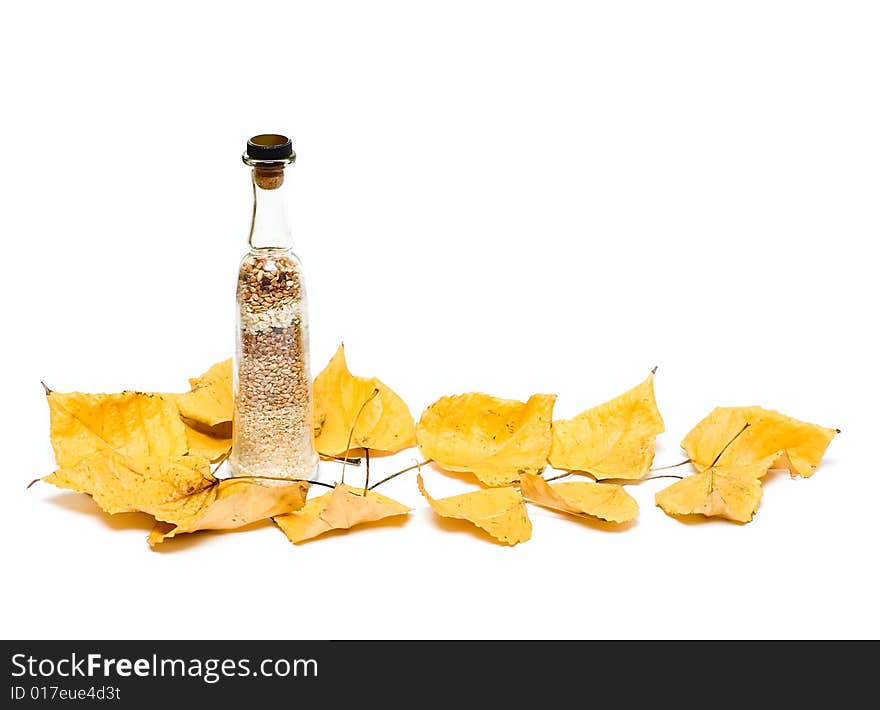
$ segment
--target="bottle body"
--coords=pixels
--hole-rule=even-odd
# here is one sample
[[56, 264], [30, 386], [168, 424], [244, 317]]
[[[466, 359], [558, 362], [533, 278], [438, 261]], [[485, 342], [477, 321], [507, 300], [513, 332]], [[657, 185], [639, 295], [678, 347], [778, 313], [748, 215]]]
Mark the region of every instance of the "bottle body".
[[237, 337], [234, 368], [234, 396], [233, 441], [230, 464], [235, 475], [290, 479], [312, 479], [316, 476], [319, 458], [315, 450], [312, 417], [312, 398], [309, 356], [307, 303], [301, 263], [288, 247], [251, 248], [240, 264], [237, 289]]

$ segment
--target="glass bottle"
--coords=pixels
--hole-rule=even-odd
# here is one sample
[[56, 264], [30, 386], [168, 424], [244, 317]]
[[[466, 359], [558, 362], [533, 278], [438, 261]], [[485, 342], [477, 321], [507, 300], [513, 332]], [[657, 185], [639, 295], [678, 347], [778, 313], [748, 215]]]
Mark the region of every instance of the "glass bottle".
[[242, 158], [252, 169], [254, 203], [249, 242], [250, 250], [240, 263], [237, 291], [237, 319], [234, 379], [233, 445], [230, 460], [233, 475], [312, 479], [316, 476], [319, 459], [314, 443], [306, 297], [301, 263], [292, 250], [292, 237], [287, 215], [284, 185], [284, 168], [296, 160], [291, 141], [283, 135], [265, 134], [250, 138]]

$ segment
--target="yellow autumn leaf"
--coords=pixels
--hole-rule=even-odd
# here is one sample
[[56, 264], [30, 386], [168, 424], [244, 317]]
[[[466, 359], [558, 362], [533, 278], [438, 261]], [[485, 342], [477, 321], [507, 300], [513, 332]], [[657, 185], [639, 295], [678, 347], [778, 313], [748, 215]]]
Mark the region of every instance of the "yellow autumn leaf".
[[216, 437], [198, 430], [189, 425], [184, 422], [186, 432], [187, 445], [189, 454], [195, 456], [200, 456], [206, 458], [213, 463], [218, 461], [226, 456], [230, 451], [232, 444], [232, 438]]
[[721, 517], [744, 523], [749, 522], [757, 509], [762, 496], [761, 480], [779, 458], [779, 454], [772, 454], [764, 459], [746, 464], [727, 466], [717, 465], [708, 467], [703, 471], [685, 478], [658, 492], [655, 496], [655, 503], [669, 515], [702, 515], [708, 517]]
[[553, 468], [588, 472], [596, 478], [640, 479], [649, 471], [654, 457], [656, 436], [664, 431], [664, 424], [655, 401], [652, 372], [645, 381], [614, 399], [585, 411], [571, 419], [553, 421], [552, 445], [548, 459]]
[[205, 503], [195, 510], [188, 510], [185, 516], [176, 516], [177, 523], [158, 522], [148, 537], [149, 545], [154, 546], [177, 535], [202, 530], [230, 530], [298, 510], [304, 506], [309, 485], [306, 481], [279, 484], [239, 478], [220, 480], [218, 485], [212, 487], [213, 494], [205, 498]]
[[183, 521], [212, 497], [217, 482], [211, 473], [208, 461], [202, 457], [184, 456], [125, 456], [108, 449], [81, 458], [73, 464], [62, 467], [42, 479], [56, 486], [91, 495], [102, 510], [111, 514], [126, 512], [141, 511], [170, 522]]
[[208, 457], [193, 454], [203, 450], [213, 458], [223, 456], [228, 449], [227, 440], [217, 439], [184, 425], [175, 403], [169, 396], [131, 392], [115, 394], [58, 393], [46, 390], [50, 413], [50, 436], [59, 469], [42, 480], [57, 486], [91, 495], [100, 508], [110, 514], [138, 511], [145, 512], [169, 524], [164, 531], [172, 534], [199, 529], [229, 529], [295, 509], [304, 502], [306, 485], [275, 486], [247, 481], [220, 482], [211, 474]]
[[60, 468], [42, 480], [57, 486], [91, 495], [100, 508], [110, 514], [139, 511], [153, 515], [159, 522], [148, 539], [151, 545], [181, 533], [207, 529], [216, 530], [232, 529], [298, 509], [304, 502], [308, 484], [304, 482], [277, 484], [241, 479], [218, 480], [211, 474], [207, 460], [199, 457], [187, 456], [169, 458], [155, 457], [126, 457], [109, 451], [83, 457], [73, 466]]
[[480, 490], [435, 500], [425, 489], [422, 476], [418, 473], [417, 480], [419, 489], [435, 513], [442, 517], [466, 520], [487, 532], [491, 536], [500, 542], [512, 546], [531, 539], [532, 527], [522, 495], [514, 487], [504, 487]]
[[[750, 465], [776, 453], [778, 461], [771, 462], [772, 467], [787, 467], [792, 475], [811, 477], [837, 430], [803, 422], [774, 411], [755, 406], [745, 407], [720, 407], [715, 409], [689, 432], [682, 442], [682, 446], [697, 469], [702, 470], [710, 466], [720, 451], [730, 442], [716, 463], [720, 466], [733, 468]], [[739, 435], [745, 424], [750, 425]]]
[[483, 483], [490, 486], [503, 486], [517, 481], [523, 473], [538, 473], [545, 467], [551, 444], [551, 422], [555, 395], [535, 394], [526, 402], [502, 399], [481, 393], [469, 393], [460, 395], [443, 397], [432, 404], [423, 413], [416, 429], [418, 443], [423, 455], [445, 469], [457, 472], [471, 472]]
[[46, 389], [50, 413], [50, 438], [58, 465], [62, 467], [74, 465], [81, 459], [96, 453], [110, 451], [124, 456], [169, 458], [183, 455], [189, 450], [185, 427], [178, 415], [177, 407], [163, 396], [128, 391], [116, 394], [60, 393]]
[[520, 481], [520, 486], [523, 497], [529, 501], [545, 507], [578, 516], [591, 516], [615, 523], [624, 523], [635, 519], [638, 515], [638, 504], [621, 485], [581, 481], [565, 482], [550, 484], [542, 476], [531, 474], [522, 474]]
[[208, 371], [196, 378], [190, 378], [191, 391], [175, 396], [181, 416], [196, 429], [231, 437], [231, 426], [233, 410], [232, 359], [227, 359], [213, 365]]
[[415, 444], [415, 425], [408, 407], [398, 395], [377, 378], [365, 378], [352, 375], [347, 366], [343, 345], [340, 345], [330, 362], [316, 377], [314, 383], [314, 406], [315, 446], [319, 453], [329, 456], [344, 455], [348, 449], [365, 448], [380, 452], [396, 452]]
[[275, 516], [274, 520], [291, 542], [297, 544], [321, 535], [332, 530], [348, 529], [363, 523], [376, 521], [395, 516], [406, 515], [410, 512], [410, 508], [392, 499], [373, 491], [367, 491], [339, 483], [332, 491], [307, 501], [304, 507], [288, 514]]

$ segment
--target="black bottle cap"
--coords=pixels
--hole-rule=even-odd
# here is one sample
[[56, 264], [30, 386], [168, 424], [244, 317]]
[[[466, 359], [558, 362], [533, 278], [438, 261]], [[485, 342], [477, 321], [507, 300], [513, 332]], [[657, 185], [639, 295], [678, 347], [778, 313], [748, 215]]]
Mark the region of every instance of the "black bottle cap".
[[263, 134], [252, 137], [248, 140], [247, 145], [246, 155], [251, 158], [257, 160], [282, 160], [290, 158], [293, 154], [292, 141], [285, 136], [278, 134]]

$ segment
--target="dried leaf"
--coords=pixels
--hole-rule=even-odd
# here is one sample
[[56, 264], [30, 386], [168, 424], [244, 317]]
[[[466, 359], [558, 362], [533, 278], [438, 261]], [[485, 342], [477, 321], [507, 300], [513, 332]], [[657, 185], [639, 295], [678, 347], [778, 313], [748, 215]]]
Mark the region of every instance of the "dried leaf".
[[[777, 461], [772, 462], [771, 467], [787, 467], [792, 475], [810, 477], [820, 462], [827, 448], [837, 431], [797, 420], [774, 411], [755, 406], [747, 407], [721, 407], [714, 410], [688, 433], [682, 442], [682, 446], [698, 470], [703, 470], [710, 466], [721, 449], [736, 436], [717, 462], [718, 466], [733, 468], [750, 465], [776, 453]], [[737, 434], [747, 422], [750, 426], [738, 436]], [[782, 453], [786, 455], [786, 460], [781, 460]]]
[[532, 528], [522, 495], [514, 487], [505, 487], [481, 490], [440, 499], [433, 499], [425, 489], [422, 476], [418, 473], [417, 480], [419, 489], [435, 513], [443, 517], [467, 520], [483, 530], [500, 542], [512, 546], [530, 539]]
[[571, 419], [554, 421], [552, 447], [548, 458], [553, 468], [588, 472], [597, 478], [640, 479], [649, 471], [654, 457], [656, 436], [664, 431], [664, 424], [655, 401], [652, 372], [644, 382], [612, 400], [584, 412]]
[[576, 481], [551, 484], [539, 475], [523, 474], [520, 480], [522, 496], [529, 501], [545, 507], [578, 516], [591, 516], [615, 523], [624, 523], [635, 519], [638, 515], [638, 504], [624, 489], [621, 485], [614, 484]]
[[[181, 415], [198, 430], [212, 430], [225, 424], [227, 430], [231, 425], [233, 410], [232, 371], [232, 359], [227, 359], [213, 365], [207, 372], [198, 377], [190, 379], [191, 391], [177, 396], [176, 400]], [[231, 436], [231, 431], [222, 432]]]
[[345, 360], [344, 347], [340, 345], [330, 362], [314, 380], [314, 402], [315, 446], [319, 453], [329, 456], [344, 455], [349, 449], [364, 448], [382, 452], [396, 452], [415, 444], [415, 425], [408, 407], [400, 397], [377, 378], [365, 378], [352, 375]]
[[180, 457], [189, 450], [185, 428], [177, 413], [177, 407], [163, 396], [129, 391], [117, 394], [92, 394], [76, 392], [66, 393], [47, 391], [47, 399], [50, 410], [50, 437], [58, 466], [72, 466], [85, 457], [102, 452], [111, 451], [124, 456], [143, 457]]
[[366, 491], [343, 484], [339, 484], [330, 492], [307, 501], [304, 507], [290, 514], [276, 516], [274, 520], [292, 543], [297, 544], [321, 535], [332, 530], [349, 529], [357, 525], [399, 515], [407, 515], [411, 509], [403, 504], [373, 491]]
[[219, 455], [226, 454], [225, 440], [217, 440], [185, 425], [180, 418], [176, 404], [166, 396], [131, 392], [117, 394], [47, 393], [50, 410], [50, 435], [59, 469], [42, 479], [57, 486], [91, 495], [104, 511], [111, 514], [138, 511], [148, 513], [167, 524], [160, 533], [151, 535], [151, 544], [178, 533], [200, 529], [229, 529], [295, 509], [304, 503], [307, 484], [273, 486], [241, 480], [219, 482], [211, 473], [208, 457], [192, 455], [196, 449]]
[[169, 457], [153, 456], [124, 456], [106, 448], [100, 452], [87, 455], [72, 465], [62, 467], [42, 480], [59, 487], [89, 494], [104, 511], [111, 514], [138, 511], [149, 513], [160, 519], [176, 523], [184, 520], [202, 507], [211, 496], [217, 481], [211, 474], [208, 461], [202, 457], [182, 456]]
[[485, 485], [502, 486], [517, 481], [522, 473], [539, 473], [545, 466], [551, 443], [551, 421], [555, 395], [535, 394], [525, 403], [519, 401], [502, 399], [481, 393], [468, 393], [439, 399], [425, 410], [417, 426], [417, 440], [423, 455], [445, 469], [458, 472], [473, 472]]
[[[406, 404], [379, 380], [351, 375], [341, 346], [314, 383], [316, 444], [322, 454], [336, 456], [358, 448], [391, 453], [418, 442], [425, 456], [449, 471], [473, 472], [484, 485], [505, 486], [436, 500], [429, 495], [419, 474], [418, 487], [438, 516], [467, 520], [505, 544], [514, 545], [532, 537], [525, 500], [572, 515], [592, 516], [621, 524], [637, 517], [638, 504], [619, 484], [574, 481], [551, 484], [538, 475], [548, 460], [557, 468], [587, 472], [598, 478], [641, 479], [651, 466], [656, 437], [665, 427], [654, 400], [653, 376], [618, 398], [568, 419], [551, 423], [555, 395], [534, 394], [526, 403], [475, 393], [441, 398], [425, 410], [416, 428]], [[206, 529], [227, 530], [272, 517], [292, 542], [298, 543], [331, 531], [410, 512], [410, 508], [377, 493], [340, 485], [331, 492], [306, 502], [306, 482], [272, 483], [244, 478], [219, 481], [211, 474], [209, 462], [221, 460], [231, 448], [232, 362], [226, 359], [191, 381], [192, 391], [182, 394], [123, 392], [118, 394], [58, 393], [47, 390], [51, 440], [59, 469], [42, 479], [57, 486], [89, 494], [108, 513], [143, 511], [158, 519], [149, 539], [152, 546], [178, 534]], [[771, 468], [785, 467], [794, 475], [811, 476], [837, 431], [806, 423], [760, 407], [716, 408], [681, 442], [698, 472], [656, 494], [656, 504], [669, 514], [716, 516], [740, 522], [751, 520], [762, 498], [761, 480]], [[521, 491], [509, 486], [519, 480]]]
[[306, 482], [272, 485], [250, 480], [237, 479], [217, 480], [210, 472], [207, 460], [198, 457], [186, 456], [167, 459], [159, 457], [125, 457], [113, 452], [103, 452], [85, 457], [73, 466], [60, 469], [42, 479], [57, 486], [91, 495], [102, 510], [110, 514], [139, 511], [151, 514], [167, 525], [157, 525], [149, 539], [151, 546], [180, 533], [206, 529], [223, 530], [236, 528], [302, 507], [308, 487]]
[[206, 458], [213, 463], [218, 461], [225, 457], [229, 452], [232, 446], [232, 439], [228, 438], [216, 437], [198, 430], [188, 425], [184, 422], [186, 430], [186, 436], [189, 455], [200, 456]]
[[305, 481], [279, 484], [236, 478], [222, 480], [213, 488], [215, 495], [207, 498], [204, 505], [195, 511], [190, 511], [186, 518], [179, 516], [177, 524], [158, 522], [148, 538], [149, 545], [154, 546], [179, 534], [205, 530], [230, 530], [301, 509], [305, 503], [309, 484]]
[[655, 503], [669, 515], [687, 515], [698, 514], [708, 517], [717, 516], [744, 523], [749, 522], [757, 509], [762, 496], [761, 480], [772, 466], [780, 457], [775, 453], [761, 460], [742, 465], [728, 466], [716, 465], [696, 474], [685, 478], [658, 492], [655, 496]]

